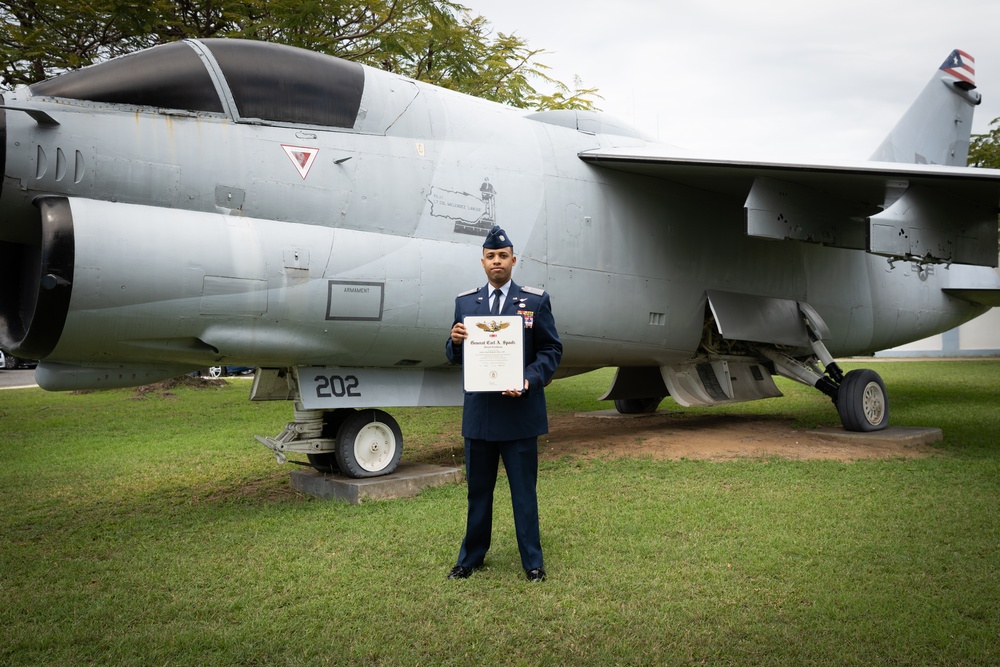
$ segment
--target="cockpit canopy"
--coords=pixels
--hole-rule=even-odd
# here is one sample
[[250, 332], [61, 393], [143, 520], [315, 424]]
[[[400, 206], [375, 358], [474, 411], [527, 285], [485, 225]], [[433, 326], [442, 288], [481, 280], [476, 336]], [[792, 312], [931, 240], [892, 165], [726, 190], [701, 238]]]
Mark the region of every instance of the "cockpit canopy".
[[235, 120], [301, 124], [343, 128], [353, 128], [358, 116], [365, 80], [363, 67], [359, 64], [285, 45], [234, 39], [202, 39], [166, 44], [62, 75], [30, 86], [33, 95], [63, 98], [109, 104], [182, 110], [199, 113], [226, 113], [225, 100], [232, 99]]

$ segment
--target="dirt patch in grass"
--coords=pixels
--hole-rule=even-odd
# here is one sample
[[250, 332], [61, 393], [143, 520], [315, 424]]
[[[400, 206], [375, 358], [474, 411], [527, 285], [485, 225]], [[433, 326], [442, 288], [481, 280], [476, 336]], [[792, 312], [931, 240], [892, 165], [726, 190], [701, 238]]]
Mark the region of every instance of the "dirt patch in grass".
[[229, 384], [226, 380], [219, 378], [211, 378], [187, 375], [183, 375], [174, 378], [151, 384], [136, 387], [132, 399], [141, 399], [151, 395], [166, 398], [170, 398], [175, 396], [172, 390], [182, 386], [200, 390], [221, 388]]
[[823, 459], [840, 461], [924, 457], [940, 452], [931, 445], [913, 443], [904, 439], [862, 439], [845, 441], [815, 431], [792, 428], [790, 421], [759, 416], [705, 415], [666, 411], [643, 415], [618, 415], [612, 411], [550, 417], [549, 434], [538, 439], [541, 459], [558, 459], [562, 457], [630, 457], [678, 460], [682, 459], [725, 460], [755, 457], [776, 457], [799, 460]]
[[[188, 387], [196, 389], [214, 389], [226, 386], [228, 382], [222, 378], [215, 379], [206, 377], [183, 375], [158, 382], [135, 387], [132, 398], [137, 399], [145, 398], [150, 395], [164, 397], [172, 397], [176, 395], [171, 391], [178, 387]], [[85, 395], [105, 391], [104, 389], [81, 389], [71, 391], [70, 395]]]
[[[664, 410], [644, 415], [620, 415], [611, 410], [597, 413], [549, 416], [549, 434], [539, 437], [539, 460], [615, 458], [627, 457], [666, 460], [688, 459], [721, 461], [752, 458], [781, 458], [795, 460], [830, 460], [846, 462], [868, 459], [918, 458], [941, 454], [941, 449], [903, 437], [896, 438], [881, 436], [844, 438], [817, 430], [793, 428], [791, 420], [756, 415], [695, 414]], [[464, 456], [460, 425], [456, 423], [453, 431], [441, 434], [437, 441], [411, 446], [403, 455], [407, 461], [461, 467]]]

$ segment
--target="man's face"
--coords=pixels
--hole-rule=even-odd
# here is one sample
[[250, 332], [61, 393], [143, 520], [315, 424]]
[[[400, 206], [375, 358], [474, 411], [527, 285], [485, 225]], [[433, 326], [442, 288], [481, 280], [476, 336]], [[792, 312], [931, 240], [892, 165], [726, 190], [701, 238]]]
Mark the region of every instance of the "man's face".
[[510, 280], [513, 268], [516, 263], [516, 258], [511, 247], [496, 249], [484, 249], [482, 263], [490, 284], [496, 288], [501, 287]]

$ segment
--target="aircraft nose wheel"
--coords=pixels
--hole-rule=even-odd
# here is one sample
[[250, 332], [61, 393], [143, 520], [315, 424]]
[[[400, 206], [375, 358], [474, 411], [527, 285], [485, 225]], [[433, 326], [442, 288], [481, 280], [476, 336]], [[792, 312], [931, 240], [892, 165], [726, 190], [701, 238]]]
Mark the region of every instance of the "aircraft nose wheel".
[[[351, 415], [355, 413], [355, 409], [347, 408], [342, 408], [324, 413], [322, 437], [336, 442], [337, 435], [344, 421]], [[339, 473], [340, 472], [334, 451], [325, 451], [320, 453], [308, 453], [307, 457], [309, 462], [313, 467], [321, 472]]]
[[386, 412], [379, 410], [360, 410], [347, 417], [340, 428], [336, 439], [335, 454], [338, 466], [342, 472], [351, 477], [360, 478], [389, 474], [395, 470], [401, 457], [403, 442], [400, 428], [395, 420]]
[[885, 385], [881, 378], [875, 371], [868, 369], [857, 369], [847, 373], [840, 385], [838, 392], [837, 408], [844, 428], [848, 431], [870, 432], [883, 429], [888, 425], [889, 405]]

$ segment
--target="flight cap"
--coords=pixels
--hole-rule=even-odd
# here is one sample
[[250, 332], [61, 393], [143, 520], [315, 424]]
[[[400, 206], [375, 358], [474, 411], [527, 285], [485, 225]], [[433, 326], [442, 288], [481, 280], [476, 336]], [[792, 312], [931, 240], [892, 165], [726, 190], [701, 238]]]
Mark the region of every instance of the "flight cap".
[[513, 244], [506, 232], [500, 226], [495, 225], [489, 232], [483, 244], [483, 249], [488, 249], [495, 250], [507, 247], [513, 248]]

